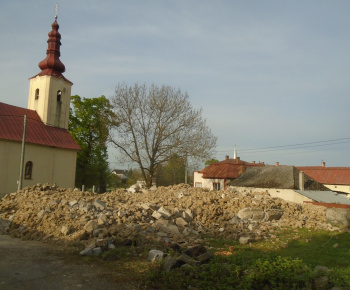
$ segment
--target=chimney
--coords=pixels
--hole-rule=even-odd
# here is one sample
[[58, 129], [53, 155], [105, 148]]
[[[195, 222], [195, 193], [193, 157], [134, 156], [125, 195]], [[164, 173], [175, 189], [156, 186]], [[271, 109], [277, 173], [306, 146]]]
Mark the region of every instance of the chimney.
[[275, 162], [275, 166], [279, 166], [279, 162]]
[[236, 160], [237, 165], [240, 161], [240, 157], [237, 157], [235, 158]]
[[252, 161], [252, 164], [255, 164], [256, 162], [257, 161]]
[[321, 166], [324, 167], [325, 167], [325, 163], [326, 162], [322, 161]]
[[225, 160], [228, 160], [229, 158], [229, 156], [227, 154], [225, 157]]
[[301, 170], [299, 173], [299, 189], [303, 191], [304, 189], [304, 174]]

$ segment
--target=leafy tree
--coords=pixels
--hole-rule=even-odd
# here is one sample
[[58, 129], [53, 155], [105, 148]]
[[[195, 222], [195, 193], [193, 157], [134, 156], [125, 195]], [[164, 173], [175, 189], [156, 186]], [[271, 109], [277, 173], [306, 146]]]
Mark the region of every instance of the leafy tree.
[[115, 114], [115, 121], [118, 125], [115, 131], [116, 135], [111, 137], [111, 142], [130, 160], [137, 163], [147, 186], [151, 186], [156, 173], [159, 166], [167, 162], [175, 154], [181, 157], [189, 156], [193, 158], [205, 159], [212, 155], [212, 152], [216, 145], [216, 138], [212, 135], [211, 131], [202, 117], [202, 109], [196, 110], [191, 106], [187, 93], [182, 93], [179, 89], [175, 89], [169, 86], [163, 86], [159, 87], [153, 84], [148, 88], [144, 85], [135, 84], [134, 86], [130, 87], [123, 83], [116, 86], [115, 95], [111, 100]]
[[76, 182], [76, 186], [80, 187], [84, 185], [89, 188], [96, 184], [99, 192], [105, 192], [109, 173], [109, 168], [107, 160], [108, 156], [107, 151], [107, 142], [110, 129], [114, 123], [113, 118], [113, 114], [109, 100], [103, 96], [91, 99], [85, 98], [76, 95], [71, 97], [71, 101], [72, 107], [70, 113], [69, 131], [81, 148], [77, 155]]
[[212, 158], [213, 159], [209, 159], [205, 161], [205, 166], [208, 166], [212, 164], [220, 162], [216, 159]]
[[156, 182], [157, 186], [167, 186], [177, 184], [184, 183], [186, 166], [186, 160], [176, 154], [172, 155], [169, 160], [166, 164], [162, 165], [162, 163], [158, 168], [156, 175]]

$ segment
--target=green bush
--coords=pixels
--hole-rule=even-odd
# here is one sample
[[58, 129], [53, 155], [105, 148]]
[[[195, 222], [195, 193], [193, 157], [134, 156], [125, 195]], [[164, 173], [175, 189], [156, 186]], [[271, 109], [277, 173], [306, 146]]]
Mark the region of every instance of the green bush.
[[328, 275], [330, 284], [335, 287], [342, 287], [345, 289], [349, 289], [350, 285], [350, 271], [349, 267], [337, 267], [329, 271], [329, 274]]
[[246, 270], [244, 280], [242, 287], [249, 289], [287, 289], [285, 288], [293, 289], [310, 288], [311, 286], [310, 280], [311, 274], [311, 270], [304, 264], [302, 260], [278, 256], [277, 257], [268, 259], [258, 259], [252, 267]]

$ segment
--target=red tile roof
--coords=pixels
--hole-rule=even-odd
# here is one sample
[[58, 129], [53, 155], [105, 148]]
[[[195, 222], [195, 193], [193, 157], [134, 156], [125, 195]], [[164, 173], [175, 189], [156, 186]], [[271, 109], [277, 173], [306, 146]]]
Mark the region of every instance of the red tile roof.
[[68, 149], [77, 150], [81, 149], [66, 129], [52, 127], [44, 124], [40, 118], [36, 111], [30, 110], [6, 104], [0, 102], [0, 140], [6, 140], [22, 142], [24, 119], [24, 115], [28, 115], [27, 116], [26, 143], [30, 143], [40, 145]]
[[303, 167], [297, 167], [297, 170], [298, 169], [315, 180], [323, 184], [342, 185], [350, 185], [350, 167], [334, 167], [312, 166], [305, 166]]
[[231, 179], [235, 179], [236, 178], [243, 173], [246, 167], [264, 166], [264, 164], [262, 163], [249, 163], [245, 161], [239, 160], [241, 159], [227, 159], [220, 162], [212, 164], [200, 171], [198, 172], [203, 173], [203, 178]]

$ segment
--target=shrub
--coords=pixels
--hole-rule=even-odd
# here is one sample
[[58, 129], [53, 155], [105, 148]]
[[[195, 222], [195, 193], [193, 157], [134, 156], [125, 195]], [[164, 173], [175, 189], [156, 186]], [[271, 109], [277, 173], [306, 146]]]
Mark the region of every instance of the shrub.
[[267, 259], [258, 259], [252, 267], [246, 271], [242, 288], [251, 289], [299, 289], [307, 287], [307, 288], [311, 287], [310, 276], [311, 278], [311, 270], [304, 264], [302, 260], [278, 256]]

